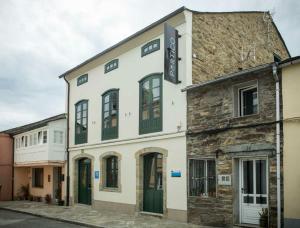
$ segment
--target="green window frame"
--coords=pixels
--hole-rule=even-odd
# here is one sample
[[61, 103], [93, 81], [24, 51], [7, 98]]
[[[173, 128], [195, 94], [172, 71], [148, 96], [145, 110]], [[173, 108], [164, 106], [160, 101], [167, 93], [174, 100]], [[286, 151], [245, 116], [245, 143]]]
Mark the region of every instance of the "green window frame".
[[106, 73], [107, 73], [118, 68], [119, 64], [119, 59], [115, 59], [113, 60], [109, 61], [111, 62], [106, 63], [104, 68], [105, 72]]
[[106, 187], [109, 188], [118, 188], [118, 157], [116, 156], [111, 156], [107, 158], [106, 159]]
[[83, 75], [77, 78], [77, 86], [79, 86], [83, 84], [88, 82], [88, 74], [84, 74], [86, 75]]
[[102, 140], [114, 139], [118, 138], [118, 133], [119, 113], [119, 89], [111, 89], [102, 94]]
[[81, 100], [75, 104], [75, 144], [80, 144], [87, 143], [88, 127], [88, 100]]
[[149, 75], [145, 77], [140, 81], [139, 80], [140, 86], [139, 84], [140, 89], [139, 120], [139, 134], [143, 134], [162, 131], [162, 116], [163, 112], [162, 107], [163, 98], [162, 89], [162, 73], [155, 73]]
[[157, 40], [153, 40], [149, 42], [142, 46], [141, 51], [141, 57], [143, 57], [156, 51], [160, 50], [160, 39], [155, 39]]

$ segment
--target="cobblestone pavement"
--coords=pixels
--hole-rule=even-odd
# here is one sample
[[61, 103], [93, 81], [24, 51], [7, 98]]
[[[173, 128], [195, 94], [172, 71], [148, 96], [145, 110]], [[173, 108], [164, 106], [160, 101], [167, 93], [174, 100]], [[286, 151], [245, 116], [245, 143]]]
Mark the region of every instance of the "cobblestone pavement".
[[0, 208], [4, 208], [27, 213], [32, 213], [30, 214], [56, 219], [73, 222], [78, 222], [84, 225], [89, 225], [103, 227], [131, 227], [135, 228], [139, 227], [160, 228], [189, 228], [200, 227], [204, 228], [204, 226], [198, 226], [190, 224], [177, 222], [165, 219], [158, 218], [150, 216], [140, 215], [131, 215], [118, 213], [107, 211], [103, 211], [93, 210], [90, 206], [82, 205], [77, 205], [69, 207], [52, 205], [48, 205], [44, 203], [35, 202], [27, 201], [5, 201], [0, 203]]

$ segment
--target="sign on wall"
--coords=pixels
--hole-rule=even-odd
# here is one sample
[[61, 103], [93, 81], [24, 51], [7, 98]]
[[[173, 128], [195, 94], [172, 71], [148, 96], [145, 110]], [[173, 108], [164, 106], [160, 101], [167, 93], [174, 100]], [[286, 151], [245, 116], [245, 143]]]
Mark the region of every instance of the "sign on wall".
[[179, 170], [172, 170], [171, 173], [171, 177], [181, 177], [181, 171]]
[[179, 83], [178, 78], [178, 31], [173, 27], [165, 23], [164, 26], [164, 79], [176, 84]]
[[231, 175], [218, 175], [218, 184], [221, 185], [231, 185]]
[[99, 179], [99, 174], [100, 172], [99, 171], [95, 171], [95, 179]]

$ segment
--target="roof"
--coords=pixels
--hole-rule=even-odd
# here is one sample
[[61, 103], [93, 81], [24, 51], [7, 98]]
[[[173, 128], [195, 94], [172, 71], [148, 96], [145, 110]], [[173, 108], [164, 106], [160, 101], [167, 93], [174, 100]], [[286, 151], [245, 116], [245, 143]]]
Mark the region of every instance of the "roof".
[[[213, 14], [232, 13], [265, 13], [265, 11], [242, 11], [222, 12], [203, 12], [192, 10], [189, 9], [183, 6], [169, 14], [137, 32], [130, 36], [124, 39], [112, 46], [99, 53], [67, 71], [59, 76], [59, 78], [65, 77], [68, 74], [82, 67], [96, 59], [120, 46], [144, 33], [149, 30], [162, 23], [166, 21], [176, 15], [186, 10], [193, 13]], [[272, 22], [275, 28], [278, 33], [280, 38], [284, 45], [290, 57], [290, 54], [284, 41], [278, 29], [273, 21]]]
[[186, 87], [181, 91], [189, 91], [198, 88], [213, 84], [215, 84], [226, 80], [231, 79], [244, 75], [251, 73], [253, 73], [263, 71], [269, 68], [271, 69], [274, 64], [274, 62], [270, 63], [269, 63], [261, 65], [255, 67], [249, 68], [236, 72], [228, 74], [223, 75], [215, 79], [200, 83], [191, 85]]
[[295, 64], [300, 62], [300, 56], [294, 56], [296, 57], [289, 58], [280, 62], [279, 65], [280, 68], [283, 68], [290, 65]]
[[23, 133], [27, 131], [28, 131], [45, 126], [50, 122], [62, 119], [66, 119], [66, 114], [64, 113], [62, 114], [61, 114], [54, 116], [32, 123], [18, 127], [10, 129], [0, 132], [1, 133], [3, 133], [8, 134], [12, 136]]

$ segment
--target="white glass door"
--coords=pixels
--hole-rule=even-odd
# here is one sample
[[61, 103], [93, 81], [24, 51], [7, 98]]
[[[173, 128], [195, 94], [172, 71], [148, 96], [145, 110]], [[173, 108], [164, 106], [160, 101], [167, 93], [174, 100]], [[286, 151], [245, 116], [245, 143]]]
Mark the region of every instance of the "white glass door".
[[263, 208], [268, 208], [268, 199], [267, 195], [268, 190], [267, 163], [267, 159], [242, 159], [240, 165], [241, 169], [240, 170], [240, 177], [241, 189], [240, 193], [241, 211], [240, 210], [241, 216], [241, 223], [255, 224], [259, 224], [259, 216], [260, 218], [259, 212], [261, 212]]

